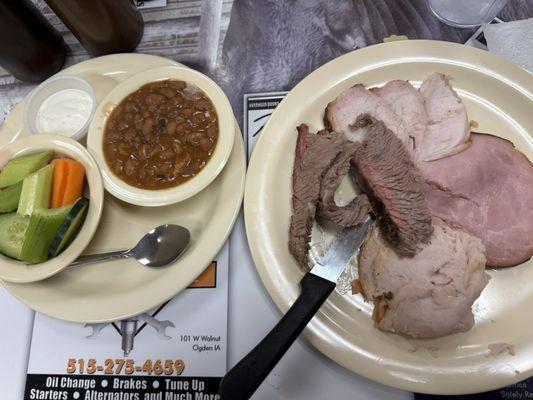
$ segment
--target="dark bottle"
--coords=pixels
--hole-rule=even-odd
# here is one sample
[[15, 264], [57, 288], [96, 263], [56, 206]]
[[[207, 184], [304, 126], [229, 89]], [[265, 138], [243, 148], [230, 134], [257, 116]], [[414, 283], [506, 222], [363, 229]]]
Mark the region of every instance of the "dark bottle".
[[36, 8], [30, 0], [0, 0], [0, 65], [20, 80], [31, 82], [41, 82], [61, 69], [67, 56], [67, 48], [62, 37], [49, 23], [46, 19]]
[[71, 31], [90, 54], [96, 56], [114, 53], [130, 52], [134, 50], [141, 40], [144, 29], [144, 23], [140, 13], [130, 0], [44, 0]]

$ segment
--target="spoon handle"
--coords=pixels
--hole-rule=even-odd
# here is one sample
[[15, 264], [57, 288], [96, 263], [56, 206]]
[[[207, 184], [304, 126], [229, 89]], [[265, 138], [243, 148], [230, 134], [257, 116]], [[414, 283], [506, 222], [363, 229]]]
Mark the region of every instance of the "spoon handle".
[[79, 257], [73, 262], [68, 266], [70, 267], [83, 265], [98, 262], [116, 260], [123, 259], [131, 257], [131, 253], [129, 249], [124, 251], [118, 251], [99, 254], [88, 255], [84, 255]]

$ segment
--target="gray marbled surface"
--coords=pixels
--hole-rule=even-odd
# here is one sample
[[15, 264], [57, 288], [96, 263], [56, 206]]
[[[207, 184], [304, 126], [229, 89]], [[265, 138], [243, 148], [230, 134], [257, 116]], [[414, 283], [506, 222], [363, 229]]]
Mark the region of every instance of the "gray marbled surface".
[[[475, 29], [459, 29], [445, 25], [434, 16], [424, 0], [303, 0], [287, 1], [265, 0], [234, 0], [231, 17], [218, 67], [215, 76], [229, 95], [238, 119], [242, 114], [242, 93], [288, 90], [312, 71], [328, 61], [354, 49], [381, 42], [383, 38], [392, 35], [405, 35], [410, 39], [433, 39], [463, 43], [474, 33]], [[505, 21], [533, 17], [533, 0], [511, 0], [498, 16]]]
[[[312, 71], [333, 58], [355, 49], [381, 42], [383, 38], [392, 35], [405, 35], [411, 39], [433, 39], [464, 43], [475, 30], [453, 28], [442, 23], [431, 12], [423, 0], [169, 0], [165, 8], [146, 9], [142, 11], [145, 22], [145, 34], [137, 52], [159, 55], [188, 64], [213, 76], [222, 86], [230, 98], [237, 118], [242, 122], [242, 94], [254, 92], [288, 90]], [[33, 86], [18, 81], [0, 68], [0, 122], [9, 111]], [[71, 51], [67, 66], [89, 58], [84, 49], [42, 0], [33, 0], [55, 28], [62, 33]], [[533, 0], [511, 0], [498, 16], [506, 21], [533, 17]]]

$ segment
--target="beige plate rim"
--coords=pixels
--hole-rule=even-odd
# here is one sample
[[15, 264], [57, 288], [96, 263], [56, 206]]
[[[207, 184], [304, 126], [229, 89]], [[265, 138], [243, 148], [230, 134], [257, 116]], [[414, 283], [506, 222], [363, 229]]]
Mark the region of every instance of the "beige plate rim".
[[[351, 86], [359, 74], [372, 73], [382, 68], [389, 71], [404, 63], [436, 64], [468, 69], [469, 74], [484, 74], [508, 86], [520, 96], [532, 99], [533, 75], [499, 56], [484, 51], [453, 43], [424, 40], [406, 40], [367, 47], [344, 55], [319, 68], [301, 81], [285, 98], [275, 110], [265, 127], [256, 145], [249, 164], [244, 199], [244, 211], [247, 236], [252, 256], [259, 274], [270, 296], [281, 311], [285, 312], [295, 299], [299, 290], [298, 282], [301, 276], [294, 262], [290, 260], [286, 242], [286, 233], [273, 237], [276, 221], [273, 214], [281, 211], [278, 207], [290, 207], [289, 195], [284, 196], [281, 203], [273, 199], [272, 182], [276, 182], [279, 192], [290, 191], [290, 184], [275, 179], [281, 177], [289, 182], [289, 172], [278, 172], [277, 176], [262, 166], [281, 160], [285, 155], [275, 156], [275, 144], [282, 141], [281, 135], [294, 128], [298, 122], [292, 114], [303, 114], [299, 111], [313, 104], [314, 97], [324, 100], [324, 93], [339, 85], [348, 87], [347, 81], [351, 79]], [[464, 368], [453, 373], [448, 369], [439, 367], [440, 360], [428, 357], [423, 360], [430, 368], [412, 362], [419, 352], [395, 358], [384, 353], [379, 346], [369, 347], [354, 340], [355, 335], [365, 335], [364, 340], [391, 344], [386, 334], [374, 329], [368, 316], [368, 324], [363, 332], [354, 332], [352, 336], [342, 334], [344, 319], [334, 320], [332, 315], [338, 317], [342, 295], [334, 293], [304, 331], [306, 338], [321, 352], [346, 368], [375, 381], [409, 391], [436, 394], [464, 394], [492, 390], [527, 378], [533, 374], [533, 345], [523, 350], [528, 354], [518, 354], [515, 358], [520, 365], [520, 371], [513, 371], [498, 358], [486, 358], [487, 366], [480, 370]], [[533, 136], [524, 134], [528, 147], [533, 148]], [[287, 163], [277, 169], [292, 169]], [[289, 147], [286, 141], [279, 145]], [[266, 196], [270, 196], [270, 201], [262, 199]], [[280, 223], [288, 225], [288, 221]]]
[[[176, 262], [176, 266], [181, 263], [182, 269], [177, 270], [171, 265], [168, 270], [165, 286], [152, 291], [149, 297], [144, 293], [135, 295], [135, 291], [126, 294], [128, 301], [119, 302], [108, 309], [104, 307], [93, 312], [95, 307], [91, 307], [91, 296], [81, 297], [77, 303], [84, 306], [76, 309], [73, 305], [65, 306], [38, 298], [31, 291], [48, 280], [27, 284], [17, 284], [0, 281], [9, 292], [22, 302], [34, 310], [58, 319], [82, 323], [103, 323], [124, 319], [147, 311], [163, 303], [182, 291], [199, 275], [218, 253], [225, 243], [231, 232], [241, 207], [245, 183], [246, 161], [243, 138], [236, 122], [236, 129], [233, 150], [226, 166], [215, 182], [227, 174], [226, 180], [234, 189], [224, 203], [223, 210], [219, 210], [208, 223], [211, 235], [207, 236], [202, 232], [203, 240], [201, 249], [197, 245]], [[61, 71], [60, 75], [79, 75], [84, 73], [121, 81], [140, 71], [162, 66], [183, 66], [171, 60], [157, 56], [134, 53], [111, 55], [91, 59], [72, 66]], [[5, 143], [1, 142], [9, 135], [8, 143], [28, 134], [23, 128], [22, 111], [25, 102], [23, 99], [12, 111], [0, 129], [0, 147]], [[52, 279], [67, 273], [80, 273], [80, 270], [63, 272]], [[99, 100], [105, 97], [105, 93], [98, 93]], [[123, 261], [115, 261], [114, 268], [118, 268], [117, 264]], [[45, 291], [51, 291], [50, 287], [45, 287]], [[132, 241], [139, 240], [135, 236]], [[223, 185], [217, 190], [222, 190]], [[203, 190], [209, 190], [210, 186]], [[101, 262], [100, 267], [105, 265]], [[174, 207], [179, 207], [181, 203]], [[121, 78], [117, 79], [118, 74]]]

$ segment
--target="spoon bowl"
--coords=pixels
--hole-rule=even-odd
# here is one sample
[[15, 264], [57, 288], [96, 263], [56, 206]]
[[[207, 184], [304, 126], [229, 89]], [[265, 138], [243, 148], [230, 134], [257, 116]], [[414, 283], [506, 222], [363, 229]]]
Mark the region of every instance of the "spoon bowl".
[[169, 224], [165, 224], [157, 227], [148, 232], [133, 248], [129, 250], [109, 252], [107, 253], [81, 256], [73, 262], [70, 266], [78, 266], [91, 263], [129, 258], [134, 258], [144, 266], [157, 268], [169, 265], [183, 254], [187, 247], [190, 241], [190, 232], [184, 227], [177, 225]]
[[166, 224], [157, 227], [153, 229], [144, 236], [130, 252], [132, 257], [142, 264], [149, 267], [159, 267], [168, 265], [178, 258], [186, 249], [190, 241], [190, 232], [184, 227], [177, 225], [173, 225]]

